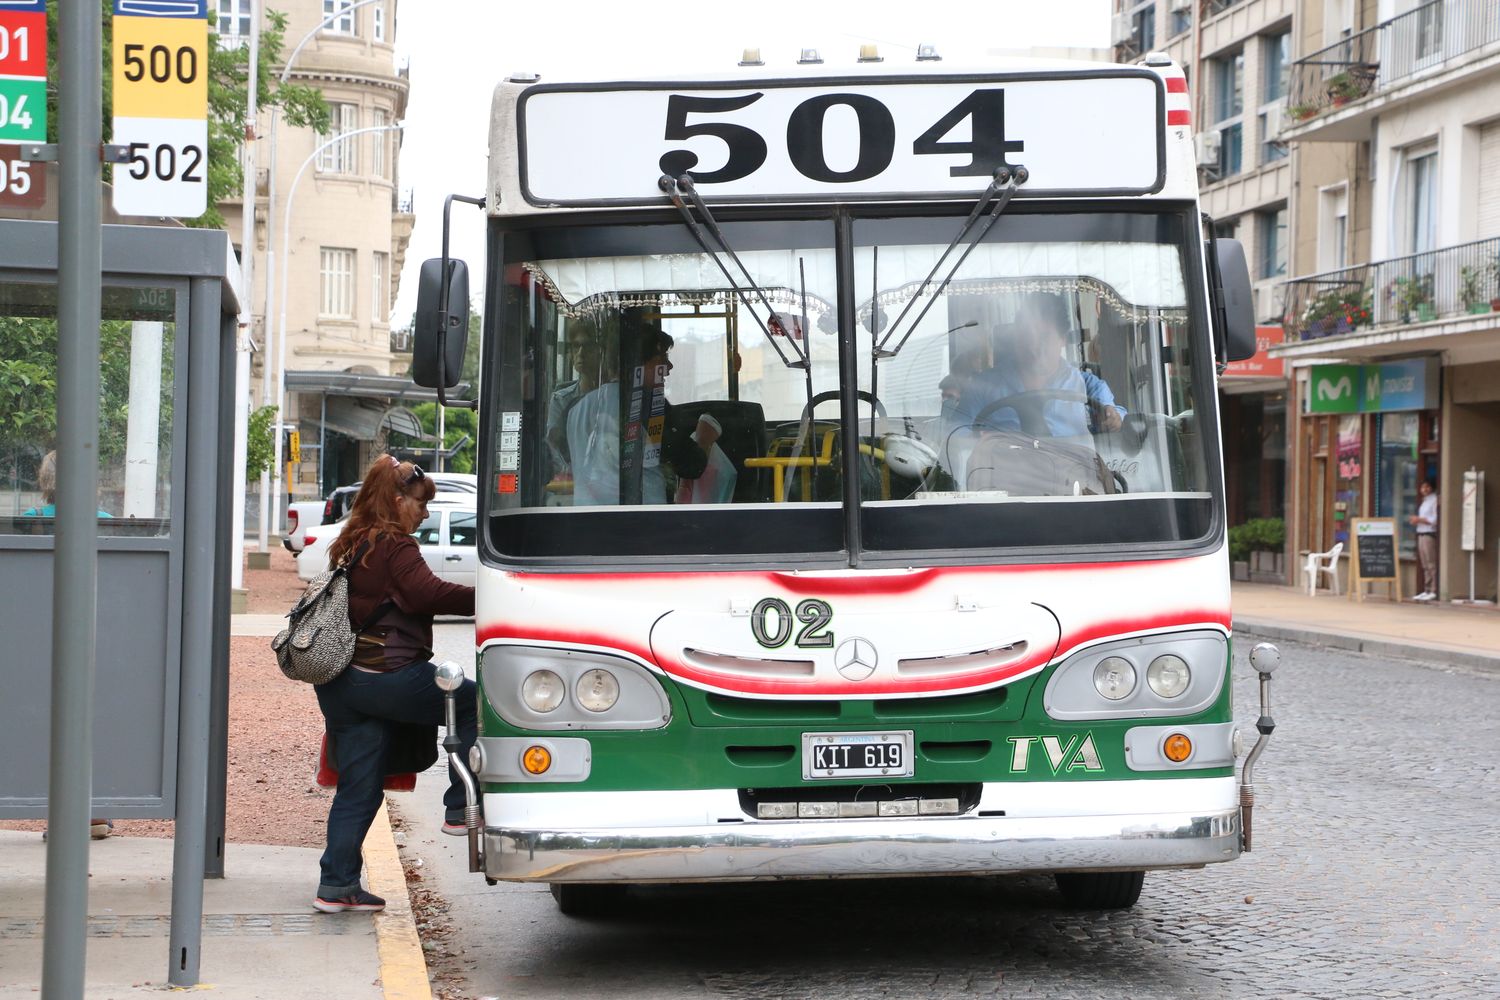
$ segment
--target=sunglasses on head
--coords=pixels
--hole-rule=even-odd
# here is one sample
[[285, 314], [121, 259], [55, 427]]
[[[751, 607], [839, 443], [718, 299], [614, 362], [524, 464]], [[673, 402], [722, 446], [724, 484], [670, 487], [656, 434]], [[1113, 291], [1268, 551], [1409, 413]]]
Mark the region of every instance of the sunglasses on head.
[[415, 482], [423, 480], [425, 476], [423, 469], [418, 465], [413, 462], [411, 474], [403, 481], [403, 486], [408, 486]]

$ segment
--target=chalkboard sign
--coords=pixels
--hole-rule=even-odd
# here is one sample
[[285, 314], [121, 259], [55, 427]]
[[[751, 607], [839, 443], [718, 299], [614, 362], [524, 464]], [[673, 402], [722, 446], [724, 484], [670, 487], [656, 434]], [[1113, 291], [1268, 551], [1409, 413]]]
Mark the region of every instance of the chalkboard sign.
[[1354, 585], [1351, 589], [1362, 601], [1364, 594], [1363, 582], [1387, 582], [1391, 584], [1394, 598], [1400, 601], [1398, 547], [1398, 540], [1395, 520], [1388, 518], [1353, 519], [1351, 529], [1354, 549], [1351, 569]]

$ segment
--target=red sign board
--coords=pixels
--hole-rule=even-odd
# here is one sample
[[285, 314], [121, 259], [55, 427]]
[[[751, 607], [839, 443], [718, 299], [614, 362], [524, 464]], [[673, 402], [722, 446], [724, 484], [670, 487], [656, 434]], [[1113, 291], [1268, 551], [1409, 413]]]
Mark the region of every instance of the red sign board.
[[36, 208], [45, 204], [45, 187], [46, 163], [21, 160], [21, 145], [0, 143], [0, 208], [9, 207]]
[[47, 31], [45, 7], [41, 1], [13, 0], [0, 8], [0, 76], [46, 78], [46, 49]]
[[1284, 329], [1279, 326], [1257, 326], [1256, 331], [1257, 348], [1254, 355], [1247, 360], [1229, 363], [1223, 373], [1224, 378], [1247, 377], [1284, 377], [1285, 367], [1284, 359], [1268, 357], [1268, 352], [1271, 347], [1281, 345], [1284, 340]]

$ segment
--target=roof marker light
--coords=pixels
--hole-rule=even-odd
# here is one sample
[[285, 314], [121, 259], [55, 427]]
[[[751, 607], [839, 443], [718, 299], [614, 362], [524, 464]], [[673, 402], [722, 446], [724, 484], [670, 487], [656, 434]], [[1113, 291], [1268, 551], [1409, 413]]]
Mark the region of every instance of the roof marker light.
[[1150, 66], [1165, 66], [1173, 64], [1170, 56], [1162, 52], [1150, 52], [1143, 59], [1144, 64]]
[[878, 46], [874, 44], [862, 44], [860, 48], [858, 60], [859, 63], [865, 63], [882, 62], [883, 60], [878, 53]]
[[798, 63], [803, 65], [814, 64], [822, 64], [824, 61], [816, 48], [802, 48], [800, 52]]
[[916, 59], [918, 61], [941, 61], [942, 57], [937, 51], [936, 46], [930, 43], [923, 43], [918, 45]]
[[740, 66], [764, 66], [759, 47], [754, 48], [745, 48], [742, 53], [742, 57], [739, 63]]

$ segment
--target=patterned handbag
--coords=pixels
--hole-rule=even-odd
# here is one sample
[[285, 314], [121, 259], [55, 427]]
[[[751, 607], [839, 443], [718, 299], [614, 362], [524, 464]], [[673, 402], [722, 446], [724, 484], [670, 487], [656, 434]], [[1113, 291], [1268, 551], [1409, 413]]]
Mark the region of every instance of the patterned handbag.
[[288, 614], [289, 625], [276, 635], [271, 644], [281, 669], [288, 678], [317, 685], [332, 681], [348, 667], [353, 658], [358, 634], [366, 629], [392, 605], [387, 601], [357, 630], [351, 628], [349, 619], [348, 574], [350, 567], [361, 559], [369, 545], [365, 542], [354, 555], [340, 566], [317, 575]]

